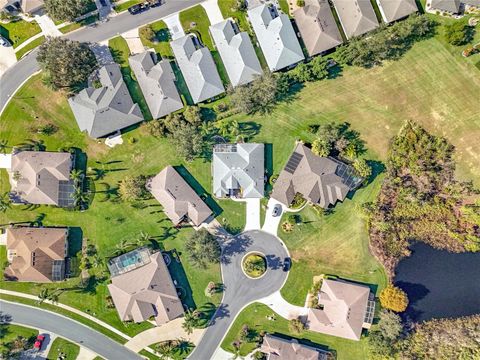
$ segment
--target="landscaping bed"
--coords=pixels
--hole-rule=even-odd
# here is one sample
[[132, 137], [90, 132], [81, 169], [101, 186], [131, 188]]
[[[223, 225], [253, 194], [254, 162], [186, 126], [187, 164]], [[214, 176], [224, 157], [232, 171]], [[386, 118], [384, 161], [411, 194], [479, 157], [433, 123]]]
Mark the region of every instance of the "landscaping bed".
[[258, 278], [262, 277], [265, 273], [267, 269], [267, 261], [264, 255], [259, 253], [251, 253], [246, 255], [242, 260], [242, 270], [244, 271], [245, 275], [251, 278]]

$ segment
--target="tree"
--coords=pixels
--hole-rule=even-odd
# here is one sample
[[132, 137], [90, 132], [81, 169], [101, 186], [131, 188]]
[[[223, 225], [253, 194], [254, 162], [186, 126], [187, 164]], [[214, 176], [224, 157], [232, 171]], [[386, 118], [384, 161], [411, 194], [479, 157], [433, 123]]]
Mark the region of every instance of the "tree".
[[202, 122], [202, 119], [200, 109], [198, 106], [187, 106], [183, 114], [184, 119], [190, 124], [196, 126], [200, 126]]
[[155, 137], [163, 137], [165, 136], [167, 132], [167, 128], [165, 122], [160, 120], [151, 120], [145, 123], [146, 128], [150, 135], [154, 136]]
[[62, 21], [68, 21], [73, 22], [76, 18], [80, 16], [86, 11], [89, 1], [85, 0], [44, 0], [45, 8], [49, 16], [55, 20]]
[[50, 37], [40, 46], [37, 57], [37, 60], [46, 74], [46, 80], [54, 89], [67, 88], [72, 89], [86, 83], [89, 76], [97, 67], [97, 61], [95, 56], [87, 44], [58, 37]]
[[218, 263], [220, 259], [221, 249], [215, 237], [206, 230], [202, 229], [193, 234], [185, 243], [185, 249], [192, 264], [202, 268], [206, 268], [209, 263]]
[[8, 146], [8, 141], [4, 139], [3, 139], [1, 140], [0, 141], [0, 153], [5, 155], [7, 151], [8, 148], [10, 148], [10, 146]]
[[198, 322], [200, 318], [200, 313], [197, 311], [187, 310], [184, 314], [184, 322], [182, 323], [182, 327], [186, 332], [188, 334], [192, 334], [194, 329], [194, 328], [198, 326]]
[[304, 331], [305, 327], [304, 323], [299, 319], [293, 319], [289, 321], [288, 326], [289, 331], [297, 335], [302, 333]]
[[203, 150], [203, 137], [194, 125], [183, 125], [176, 129], [173, 135], [175, 141], [178, 154], [182, 157], [187, 161], [191, 161], [201, 154]]
[[380, 294], [380, 302], [382, 306], [387, 309], [392, 310], [396, 312], [401, 312], [405, 311], [408, 305], [408, 296], [404, 291], [399, 288], [392, 285], [388, 285]]
[[403, 330], [402, 320], [401, 320], [400, 316], [391, 311], [383, 309], [380, 313], [380, 320], [378, 325], [378, 329], [382, 334], [383, 337], [391, 341], [398, 339], [401, 334]]
[[5, 212], [9, 209], [11, 208], [11, 200], [8, 192], [6, 192], [0, 195], [0, 212]]
[[320, 80], [325, 78], [329, 75], [328, 66], [328, 61], [325, 57], [321, 56], [317, 56], [309, 63], [311, 70], [312, 73], [315, 79], [316, 80]]
[[366, 179], [370, 177], [372, 173], [372, 169], [365, 160], [366, 159], [361, 158], [359, 159], [355, 159], [354, 163], [353, 161], [353, 166], [357, 174], [362, 177]]
[[140, 28], [139, 32], [140, 38], [143, 38], [151, 42], [154, 42], [152, 41], [156, 40], [156, 35], [151, 25], [147, 25], [141, 28]]
[[455, 21], [451, 23], [444, 25], [445, 38], [450, 44], [458, 46], [466, 44], [468, 40], [468, 32], [469, 26], [460, 20], [459, 21]]
[[77, 185], [83, 177], [83, 171], [77, 169], [73, 169], [70, 173], [70, 177]]
[[326, 157], [329, 156], [332, 149], [331, 145], [326, 139], [322, 138], [318, 138], [313, 141], [312, 146], [312, 152], [317, 155], [322, 157]]
[[297, 0], [296, 3], [298, 7], [304, 7], [305, 5], [305, 0]]
[[290, 75], [292, 75], [294, 80], [301, 83], [313, 81], [315, 80], [315, 76], [313, 72], [312, 68], [309, 63], [304, 63], [302, 62], [297, 65], [290, 73]]
[[161, 358], [169, 359], [173, 355], [175, 351], [175, 347], [172, 341], [168, 340], [160, 343], [155, 346], [155, 350], [163, 357]]
[[142, 175], [138, 176], [133, 176], [129, 175], [122, 180], [119, 185], [119, 193], [123, 201], [131, 202], [145, 198], [147, 193], [146, 186], [146, 177]]
[[247, 9], [247, 4], [245, 0], [235, 0], [235, 2], [232, 8], [233, 11], [246, 11]]
[[234, 107], [247, 114], [259, 113], [263, 114], [267, 113], [271, 110], [277, 99], [278, 92], [277, 81], [277, 76], [266, 72], [262, 77], [259, 77], [252, 82], [246, 85], [237, 87], [233, 92], [231, 100]]

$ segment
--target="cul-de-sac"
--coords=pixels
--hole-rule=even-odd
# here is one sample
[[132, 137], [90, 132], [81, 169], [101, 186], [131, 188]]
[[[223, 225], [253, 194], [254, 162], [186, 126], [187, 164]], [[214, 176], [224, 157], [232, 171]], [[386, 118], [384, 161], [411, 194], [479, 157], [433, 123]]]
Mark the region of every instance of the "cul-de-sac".
[[480, 360], [480, 24], [480, 0], [0, 0], [0, 359], [91, 360], [231, 360]]

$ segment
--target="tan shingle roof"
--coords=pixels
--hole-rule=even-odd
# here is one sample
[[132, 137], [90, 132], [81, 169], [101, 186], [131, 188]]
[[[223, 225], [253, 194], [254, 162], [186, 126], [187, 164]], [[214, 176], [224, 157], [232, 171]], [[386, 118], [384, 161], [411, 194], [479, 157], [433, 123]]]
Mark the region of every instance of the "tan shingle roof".
[[27, 13], [32, 13], [37, 11], [44, 7], [44, 0], [21, 0], [21, 7], [23, 12], [29, 14]]
[[[15, 278], [19, 281], [44, 282], [49, 282], [53, 280], [53, 265], [54, 261], [58, 261], [58, 266], [61, 266], [65, 259], [68, 229], [64, 228], [40, 228], [22, 227], [20, 228], [11, 228], [7, 229], [7, 246], [8, 256], [11, 260], [10, 264], [5, 270], [5, 274]], [[64, 278], [65, 274], [63, 272], [60, 280]]]
[[370, 293], [370, 289], [366, 286], [349, 283], [344, 281], [328, 280], [323, 280], [322, 286], [319, 296], [319, 304], [323, 306], [323, 310], [317, 309], [309, 309], [307, 317], [307, 326], [309, 330], [354, 340], [360, 339], [368, 304]]
[[112, 283], [108, 285], [108, 288], [121, 320], [126, 321], [132, 320], [136, 322], [141, 322], [147, 320], [153, 316], [157, 324], [160, 325], [178, 317], [183, 314], [183, 307], [179, 298], [167, 267], [160, 251], [150, 256], [151, 262], [143, 266], [117, 276], [112, 278]]
[[[11, 175], [12, 191], [17, 192], [20, 197], [25, 201], [32, 204], [40, 204], [59, 205], [59, 190], [61, 182], [68, 182], [70, 179], [70, 172], [72, 168], [72, 159], [70, 153], [58, 152], [46, 152], [25, 151], [14, 154], [12, 158]], [[14, 180], [15, 173], [19, 175], [20, 179]]]
[[316, 349], [312, 347], [300, 344], [295, 340], [287, 340], [267, 334], [264, 338], [260, 351], [269, 355], [268, 360], [327, 360], [327, 353], [319, 349]]
[[296, 193], [300, 193], [308, 200], [326, 209], [329, 205], [333, 205], [338, 201], [343, 201], [350, 190], [353, 190], [357, 183], [356, 181], [349, 185], [352, 178], [348, 173], [341, 173], [338, 171], [340, 166], [350, 169], [349, 167], [332, 158], [321, 157], [313, 154], [311, 150], [301, 143], [298, 143], [289, 161], [280, 174], [276, 182], [273, 190], [272, 197], [288, 207], [292, 202]]
[[149, 180], [147, 186], [151, 193], [164, 208], [164, 212], [174, 224], [178, 224], [186, 216], [197, 226], [205, 222], [212, 213], [211, 209], [205, 203], [183, 178], [172, 166], [168, 166], [153, 178]]

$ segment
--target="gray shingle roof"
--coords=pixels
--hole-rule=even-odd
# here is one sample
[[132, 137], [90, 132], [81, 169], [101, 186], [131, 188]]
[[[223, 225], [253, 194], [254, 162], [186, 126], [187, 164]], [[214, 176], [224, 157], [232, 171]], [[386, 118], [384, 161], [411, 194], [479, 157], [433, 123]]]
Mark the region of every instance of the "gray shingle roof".
[[473, 6], [480, 7], [480, 0], [431, 0], [431, 8], [452, 13], [459, 13], [461, 4], [471, 5]]
[[187, 35], [175, 40], [170, 43], [177, 62], [183, 75], [193, 101], [196, 103], [201, 102], [221, 94], [225, 91], [212, 56], [208, 48], [202, 46], [196, 36], [192, 34]]
[[138, 82], [153, 118], [157, 119], [183, 108], [183, 104], [175, 84], [175, 76], [169, 61], [165, 59], [157, 62], [156, 56], [153, 51], [148, 51], [134, 55], [129, 58], [129, 64]]
[[197, 227], [204, 222], [212, 215], [212, 211], [176, 170], [172, 166], [168, 166], [147, 182], [147, 187], [152, 194], [163, 207], [165, 213], [174, 224], [178, 224], [187, 216]]
[[99, 70], [99, 76], [102, 87], [98, 88], [88, 87], [75, 96], [67, 99], [81, 131], [87, 131], [90, 136], [94, 138], [102, 137], [137, 123], [144, 120], [138, 104], [134, 104], [127, 87], [124, 81], [118, 64], [111, 64], [103, 66]]
[[327, 0], [306, 0], [304, 7], [299, 7], [293, 14], [308, 53], [312, 56], [328, 50], [340, 45], [343, 41], [340, 33]]
[[354, 171], [351, 167], [332, 158], [321, 157], [313, 154], [311, 150], [301, 143], [298, 143], [286, 166], [281, 172], [276, 182], [273, 190], [272, 197], [288, 207], [291, 204], [297, 192], [311, 202], [319, 205], [324, 208], [328, 208], [329, 205], [334, 205], [338, 201], [343, 201], [349, 192], [358, 186], [362, 179], [354, 175]]
[[263, 72], [259, 61], [257, 57], [249, 36], [246, 32], [240, 32], [233, 20], [229, 19], [210, 26], [210, 32], [223, 62], [232, 86], [236, 86], [246, 84], [254, 80], [256, 76], [261, 76]]
[[240, 143], [238, 144], [219, 144], [214, 147], [213, 152], [212, 168], [213, 174], [213, 192], [217, 198], [224, 197], [229, 195], [230, 191], [241, 191], [242, 198], [262, 198], [264, 195], [264, 144], [246, 143]]
[[332, 0], [343, 28], [344, 32], [348, 39], [353, 37], [362, 35], [378, 27], [379, 25], [373, 8], [369, 0]]
[[416, 5], [415, 0], [376, 0], [380, 11], [382, 15], [383, 20], [388, 23], [401, 19], [419, 10]]
[[276, 71], [297, 63], [303, 60], [304, 56], [291, 22], [288, 16], [282, 13], [272, 4], [261, 4], [257, 6], [248, 9], [248, 16], [268, 65], [271, 71]]

